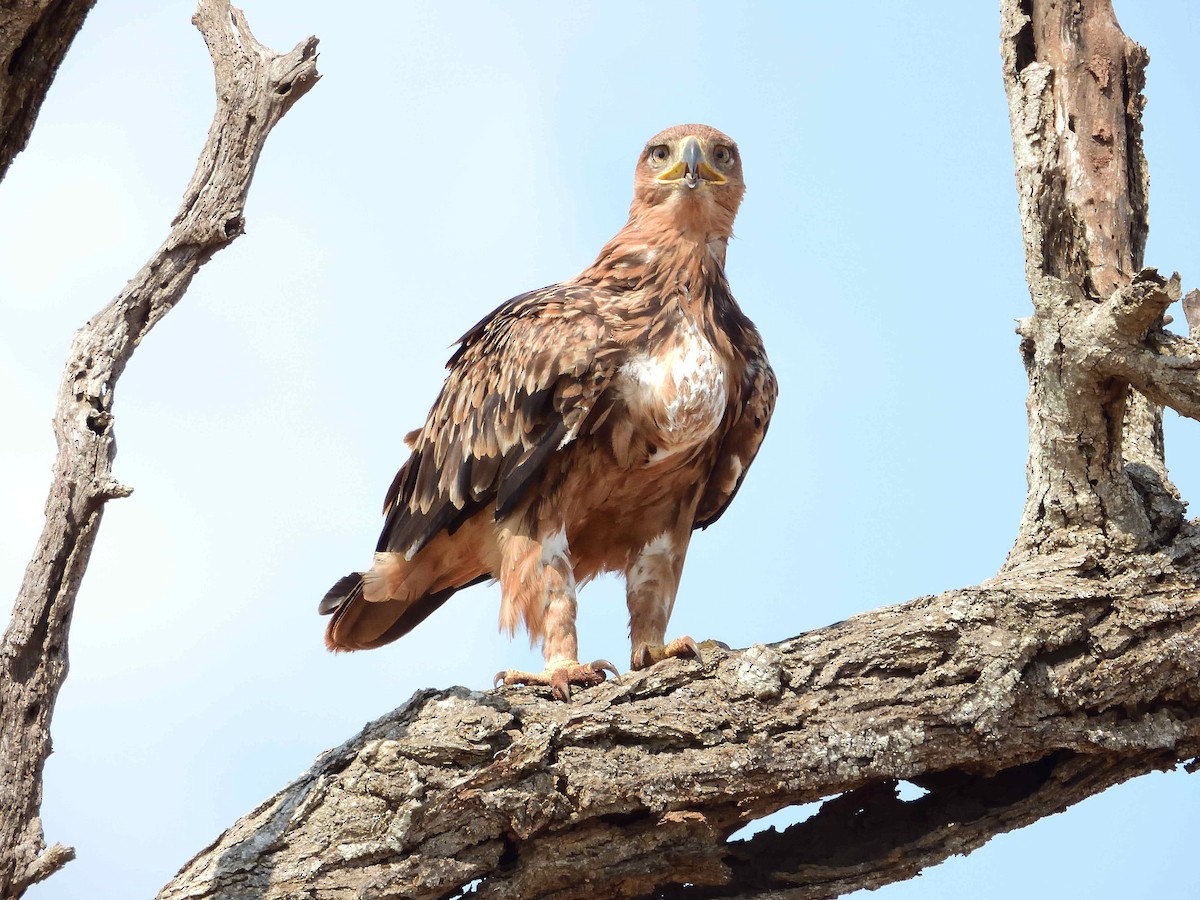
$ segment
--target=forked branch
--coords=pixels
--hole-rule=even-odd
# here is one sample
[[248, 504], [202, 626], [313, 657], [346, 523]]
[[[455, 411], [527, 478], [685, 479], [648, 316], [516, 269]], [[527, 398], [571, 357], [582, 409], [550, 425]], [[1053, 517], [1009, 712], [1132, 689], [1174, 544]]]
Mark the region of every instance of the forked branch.
[[1183, 508], [1167, 474], [1162, 447], [1161, 404], [1171, 405], [1189, 415], [1197, 409], [1180, 360], [1164, 361], [1159, 343], [1163, 309], [1179, 295], [1178, 278], [1166, 282], [1151, 270], [1142, 271], [1147, 225], [1148, 172], [1141, 142], [1144, 74], [1149, 54], [1122, 33], [1108, 0], [1057, 3], [1046, 0], [1002, 0], [1002, 52], [1014, 150], [1019, 203], [1033, 313], [1021, 322], [1022, 352], [1030, 382], [1028, 493], [1020, 531], [1008, 561], [1013, 566], [1061, 547], [1085, 547], [1100, 554], [1150, 550], [1170, 543], [1182, 522]]

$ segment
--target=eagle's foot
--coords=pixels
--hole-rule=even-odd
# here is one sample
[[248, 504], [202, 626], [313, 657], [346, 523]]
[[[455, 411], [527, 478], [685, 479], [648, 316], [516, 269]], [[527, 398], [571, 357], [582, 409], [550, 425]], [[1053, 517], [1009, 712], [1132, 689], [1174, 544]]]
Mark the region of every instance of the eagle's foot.
[[599, 660], [586, 664], [582, 664], [575, 660], [558, 660], [548, 665], [545, 671], [538, 673], [531, 673], [514, 670], [500, 671], [495, 677], [495, 684], [516, 685], [534, 685], [549, 686], [555, 700], [566, 701], [571, 700], [571, 684], [588, 687], [602, 684], [606, 679], [605, 672], [611, 672], [616, 679], [620, 674], [614, 665], [606, 660]]
[[635, 670], [644, 669], [669, 657], [692, 658], [702, 664], [704, 660], [700, 647], [690, 636], [682, 636], [664, 644], [641, 643], [634, 647], [631, 656], [631, 668]]

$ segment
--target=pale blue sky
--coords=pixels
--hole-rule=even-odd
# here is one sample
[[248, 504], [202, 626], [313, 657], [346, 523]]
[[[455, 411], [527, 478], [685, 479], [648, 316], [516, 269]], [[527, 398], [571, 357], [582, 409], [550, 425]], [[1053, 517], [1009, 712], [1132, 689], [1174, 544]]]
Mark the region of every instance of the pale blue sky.
[[[671, 631], [744, 645], [778, 640], [871, 608], [977, 582], [995, 573], [1013, 539], [1024, 495], [1025, 385], [1012, 320], [1027, 313], [995, 3], [320, 3], [307, 0], [243, 0], [258, 37], [282, 49], [313, 32], [321, 38], [321, 82], [274, 131], [246, 208], [249, 232], [202, 271], [185, 299], [140, 348], [116, 391], [117, 476], [137, 493], [109, 506], [71, 631], [71, 672], [55, 716], [44, 811], [47, 838], [75, 845], [81, 855], [31, 899], [148, 897], [218, 832], [306, 768], [314, 757], [424, 686], [487, 686], [498, 668], [538, 665], [537, 653], [496, 633], [498, 589], [480, 586], [458, 597], [406, 639], [381, 651], [336, 657], [324, 652], [315, 604], [332, 580], [370, 559], [382, 495], [436, 392], [451, 341], [507, 296], [575, 275], [625, 219], [634, 160], [646, 138], [672, 123], [707, 121], [740, 141], [749, 189], [728, 259], [733, 290], [762, 331], [782, 388], [772, 432], [737, 501], [721, 522], [694, 541]], [[183, 0], [101, 0], [66, 60], [29, 146], [0, 187], [0, 372], [6, 395], [0, 581], [13, 596], [39, 529], [54, 448], [48, 419], [70, 333], [119, 290], [164, 236], [202, 143], [212, 108], [210, 62]], [[1193, 856], [1200, 782], [1174, 773], [1143, 778], [876, 895], [882, 898], [1200, 896]], [[1125, 30], [1151, 50], [1146, 142], [1153, 177], [1148, 260], [1194, 284], [1200, 261], [1196, 48], [1200, 11], [1192, 0], [1117, 3]], [[582, 656], [627, 659], [626, 618], [620, 584], [610, 579], [584, 589], [580, 622]], [[1197, 427], [1168, 416], [1169, 463], [1186, 499], [1200, 492]]]

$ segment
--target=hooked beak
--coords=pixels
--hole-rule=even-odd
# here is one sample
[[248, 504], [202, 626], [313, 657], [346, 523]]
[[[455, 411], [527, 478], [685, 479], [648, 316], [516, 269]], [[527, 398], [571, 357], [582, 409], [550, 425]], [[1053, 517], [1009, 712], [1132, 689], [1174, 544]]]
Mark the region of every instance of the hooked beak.
[[693, 136], [688, 136], [684, 140], [678, 161], [667, 170], [658, 176], [657, 180], [662, 183], [681, 183], [690, 189], [695, 189], [703, 182], [714, 184], [724, 183], [726, 179], [707, 160], [699, 140]]
[[686, 168], [682, 180], [689, 189], [694, 189], [698, 186], [700, 179], [700, 167], [703, 161], [703, 155], [699, 141], [694, 137], [688, 137], [685, 141], [681, 155], [681, 160]]

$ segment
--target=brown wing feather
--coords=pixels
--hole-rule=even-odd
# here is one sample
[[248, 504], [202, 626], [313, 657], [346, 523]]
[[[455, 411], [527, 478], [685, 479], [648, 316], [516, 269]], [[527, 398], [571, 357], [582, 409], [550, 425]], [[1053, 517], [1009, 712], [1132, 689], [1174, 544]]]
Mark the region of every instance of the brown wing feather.
[[694, 528], [706, 528], [720, 518], [735, 496], [767, 432], [778, 393], [777, 381], [760, 342], [749, 360], [743, 376], [741, 401], [737, 406], [737, 412], [718, 451], [717, 458], [699, 504], [694, 522]]
[[610, 336], [608, 325], [598, 311], [593, 287], [557, 285], [512, 298], [466, 333], [447, 365], [450, 372], [423, 428], [408, 441], [414, 453], [395, 476], [385, 502], [386, 521], [376, 549], [413, 556], [439, 531], [453, 532], [480, 509], [492, 505], [498, 519], [518, 504], [550, 456], [574, 439], [623, 359], [624, 351]]

